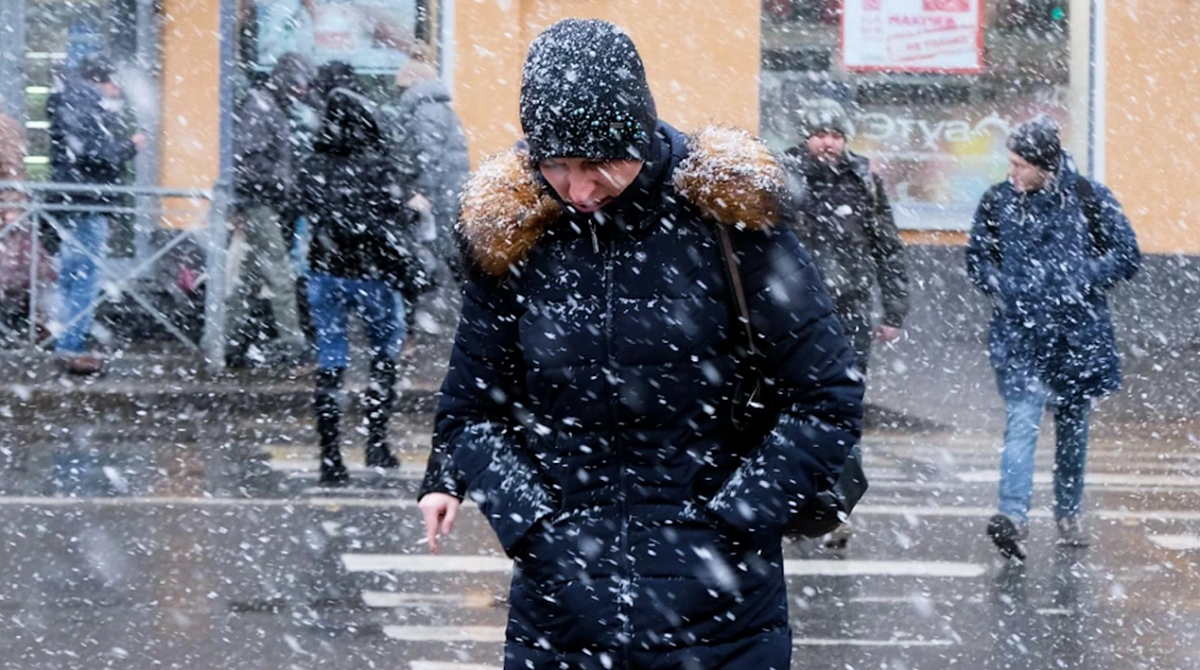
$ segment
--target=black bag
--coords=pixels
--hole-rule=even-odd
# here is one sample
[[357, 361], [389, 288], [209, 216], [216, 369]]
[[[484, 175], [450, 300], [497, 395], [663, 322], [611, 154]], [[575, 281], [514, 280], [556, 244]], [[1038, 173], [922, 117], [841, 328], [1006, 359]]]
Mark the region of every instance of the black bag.
[[[774, 382], [763, 374], [762, 355], [754, 344], [754, 335], [738, 262], [728, 230], [722, 225], [719, 230], [727, 277], [734, 298], [742, 339], [738, 346], [739, 367], [737, 384], [732, 403], [732, 423], [747, 444], [761, 444], [777, 424], [781, 408], [772, 388]], [[857, 441], [849, 450], [839, 479], [829, 488], [819, 491], [813, 500], [806, 501], [793, 514], [785, 528], [785, 535], [798, 538], [823, 536], [842, 524], [866, 492], [868, 483], [862, 464], [861, 450]]]

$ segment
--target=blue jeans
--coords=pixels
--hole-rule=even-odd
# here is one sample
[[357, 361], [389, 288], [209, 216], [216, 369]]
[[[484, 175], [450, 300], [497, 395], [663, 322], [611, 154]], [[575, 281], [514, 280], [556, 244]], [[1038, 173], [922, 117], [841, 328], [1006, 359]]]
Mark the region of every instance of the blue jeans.
[[348, 362], [348, 344], [347, 327], [350, 307], [354, 307], [364, 322], [369, 342], [375, 357], [396, 358], [406, 335], [403, 302], [399, 294], [386, 282], [378, 280], [360, 280], [313, 273], [308, 280], [307, 291], [318, 351], [318, 367], [322, 369], [345, 368]]
[[[1017, 519], [1023, 524], [1027, 524], [1033, 486], [1034, 458], [1041, 419], [1047, 403], [1048, 394], [1044, 388], [1028, 390], [1007, 399], [1007, 423], [999, 484], [1000, 511]], [[1050, 404], [1055, 417], [1056, 445], [1054, 475], [1055, 517], [1059, 519], [1078, 516], [1081, 512], [1088, 436], [1089, 399], [1070, 399], [1056, 398]]]
[[75, 239], [64, 239], [61, 247], [59, 284], [62, 303], [60, 313], [60, 320], [65, 329], [56, 340], [56, 350], [67, 354], [79, 354], [85, 351], [87, 337], [91, 329], [94, 316], [94, 302], [98, 295], [101, 276], [101, 269], [92, 256], [102, 260], [106, 257], [109, 234], [109, 222], [106, 216], [99, 214], [73, 214], [68, 219], [66, 228], [74, 234]]

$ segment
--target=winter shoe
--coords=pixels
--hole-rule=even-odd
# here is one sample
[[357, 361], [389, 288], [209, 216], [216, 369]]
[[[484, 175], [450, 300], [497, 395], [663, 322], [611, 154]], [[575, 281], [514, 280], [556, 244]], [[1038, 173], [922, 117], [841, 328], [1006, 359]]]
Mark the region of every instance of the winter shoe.
[[320, 446], [320, 484], [344, 484], [350, 477], [341, 455], [339, 441], [339, 425], [342, 412], [339, 401], [344, 369], [335, 367], [334, 369], [319, 369], [316, 373], [316, 391], [314, 395], [314, 407]]
[[842, 551], [847, 549], [849, 541], [853, 534], [853, 527], [848, 523], [843, 523], [823, 537], [823, 545], [827, 550]]
[[364, 399], [367, 420], [368, 438], [366, 450], [366, 467], [391, 469], [398, 467], [398, 462], [388, 446], [388, 433], [391, 415], [395, 399], [395, 387], [397, 375], [395, 360], [381, 356], [373, 361], [371, 372], [371, 380]]
[[63, 370], [69, 374], [79, 376], [89, 376], [98, 375], [102, 373], [104, 369], [104, 360], [94, 355], [84, 354], [79, 355], [73, 355], [62, 359], [61, 364]]
[[1027, 533], [1027, 528], [1012, 517], [1003, 513], [992, 516], [987, 527], [987, 533], [997, 547], [1004, 558], [1024, 561], [1027, 555], [1024, 543]]
[[1065, 547], [1079, 547], [1081, 548], [1090, 546], [1090, 540], [1081, 523], [1079, 517], [1065, 517], [1057, 520], [1057, 527], [1059, 535], [1058, 545]]

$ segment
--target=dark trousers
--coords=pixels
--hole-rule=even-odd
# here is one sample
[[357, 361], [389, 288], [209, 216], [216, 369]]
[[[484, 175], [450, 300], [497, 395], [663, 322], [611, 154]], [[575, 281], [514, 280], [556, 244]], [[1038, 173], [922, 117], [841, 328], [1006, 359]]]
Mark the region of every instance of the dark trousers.
[[868, 300], [857, 297], [839, 299], [835, 301], [834, 309], [855, 353], [857, 365], [861, 373], [865, 376], [869, 367], [869, 362], [872, 339], [872, 328], [870, 320], [870, 304]]

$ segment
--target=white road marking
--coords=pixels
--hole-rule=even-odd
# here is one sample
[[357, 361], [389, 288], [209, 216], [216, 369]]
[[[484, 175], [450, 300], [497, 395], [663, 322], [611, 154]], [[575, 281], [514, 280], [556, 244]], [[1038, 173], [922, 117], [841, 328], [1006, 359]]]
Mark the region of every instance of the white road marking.
[[[1124, 486], [1151, 486], [1171, 488], [1193, 488], [1200, 487], [1200, 477], [1150, 475], [1111, 473], [1089, 473], [1085, 476], [1085, 485], [1092, 486], [1119, 485]], [[982, 470], [978, 471], [962, 472], [955, 475], [960, 481], [972, 483], [991, 483], [999, 481], [1000, 475], [999, 470]], [[1053, 480], [1053, 472], [1039, 472], [1034, 475], [1034, 484], [1051, 484]]]
[[835, 638], [795, 638], [792, 645], [797, 647], [816, 646], [888, 647], [903, 648], [930, 647], [946, 647], [953, 646], [957, 643], [951, 640], [937, 639], [928, 640], [906, 639], [879, 640], [848, 638], [841, 639]]
[[1194, 535], [1148, 535], [1149, 540], [1162, 548], [1174, 551], [1188, 551], [1200, 549], [1200, 536]]
[[[19, 496], [0, 496], [0, 507], [167, 507], [292, 508], [320, 508], [332, 511], [342, 508], [370, 508], [417, 511], [417, 501], [402, 498], [372, 499], [346, 497], [258, 498], [164, 496], [90, 497]], [[962, 506], [860, 505], [854, 511], [855, 515], [882, 516], [987, 518], [996, 513], [995, 508]], [[1102, 509], [1086, 512], [1092, 517], [1107, 520], [1144, 522], [1200, 521], [1200, 511], [1182, 510], [1107, 510]], [[1034, 518], [1053, 518], [1050, 510], [1032, 510], [1030, 516]], [[463, 508], [477, 507], [472, 501], [464, 501]]]
[[450, 555], [406, 554], [365, 554], [347, 553], [340, 556], [346, 571], [354, 573], [375, 572], [432, 573], [509, 573], [512, 569], [512, 560], [501, 556]]
[[404, 593], [373, 591], [365, 591], [361, 594], [364, 605], [370, 608], [385, 609], [431, 607], [459, 607], [471, 609], [482, 609], [492, 606], [496, 600], [496, 596], [490, 592], [476, 590], [463, 593], [441, 594], [419, 593]]
[[[503, 626], [415, 626], [399, 625], [383, 627], [384, 635], [393, 640], [408, 642], [422, 642], [427, 641], [501, 643], [505, 640]], [[795, 638], [792, 645], [797, 647], [826, 646], [882, 647], [906, 648], [923, 647], [947, 647], [955, 645], [954, 641], [943, 639], [892, 639], [882, 640], [847, 638]], [[466, 666], [450, 663], [439, 665], [419, 665], [424, 670], [460, 670], [464, 668], [481, 668], [485, 666]], [[411, 667], [415, 670], [417, 661]]]
[[[973, 578], [984, 575], [987, 569], [983, 564], [931, 561], [814, 560], [784, 560], [785, 576], [904, 576], [958, 578]], [[393, 554], [367, 554], [345, 553], [340, 556], [347, 572], [450, 573], [511, 573], [512, 560], [497, 556]]]
[[420, 660], [410, 662], [410, 670], [501, 670], [498, 666], [478, 664], [450, 662], [445, 662]]
[[1040, 608], [1035, 610], [1038, 615], [1047, 616], [1071, 616], [1075, 614], [1075, 610], [1063, 608]]
[[410, 642], [436, 641], [441, 642], [470, 642], [501, 643], [505, 641], [505, 628], [497, 626], [435, 626], [397, 625], [383, 627], [383, 634], [390, 639], [399, 641]]

